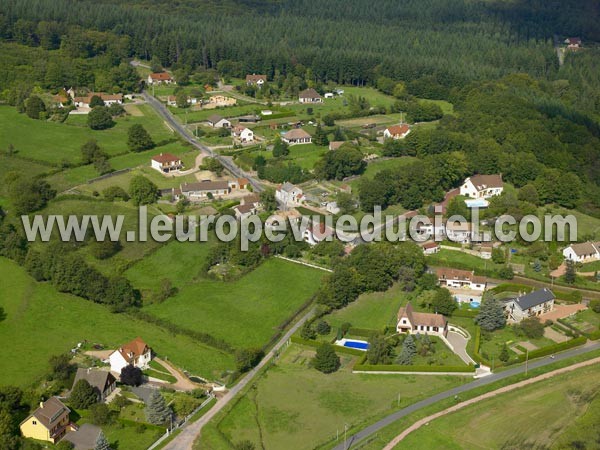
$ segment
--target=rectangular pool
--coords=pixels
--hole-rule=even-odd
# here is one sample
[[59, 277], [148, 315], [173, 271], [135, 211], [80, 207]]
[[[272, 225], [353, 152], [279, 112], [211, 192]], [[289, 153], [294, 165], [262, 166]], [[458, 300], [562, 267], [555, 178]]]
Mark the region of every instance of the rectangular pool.
[[344, 338], [335, 342], [336, 345], [343, 346], [349, 348], [357, 349], [362, 351], [366, 351], [369, 347], [369, 343], [366, 341], [359, 340], [349, 339]]

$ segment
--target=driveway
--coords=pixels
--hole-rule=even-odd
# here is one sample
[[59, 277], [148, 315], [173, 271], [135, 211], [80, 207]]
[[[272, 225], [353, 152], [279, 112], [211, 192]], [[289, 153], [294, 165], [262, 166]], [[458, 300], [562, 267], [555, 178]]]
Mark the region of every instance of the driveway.
[[446, 338], [453, 348], [455, 354], [456, 354], [467, 364], [475, 364], [475, 362], [468, 354], [466, 350], [467, 345], [469, 340], [462, 335], [453, 331], [449, 331]]

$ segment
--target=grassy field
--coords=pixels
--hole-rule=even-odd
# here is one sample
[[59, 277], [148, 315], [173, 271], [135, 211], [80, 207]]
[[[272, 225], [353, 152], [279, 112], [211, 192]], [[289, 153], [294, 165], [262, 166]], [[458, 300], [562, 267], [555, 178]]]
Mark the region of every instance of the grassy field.
[[56, 164], [65, 161], [76, 163], [80, 161], [80, 146], [91, 139], [96, 139], [103, 150], [110, 155], [122, 154], [127, 152], [127, 132], [129, 127], [134, 124], [142, 124], [151, 135], [156, 142], [173, 137], [172, 133], [148, 105], [140, 105], [139, 109], [143, 112], [143, 116], [127, 116], [116, 120], [116, 125], [111, 129], [99, 131], [92, 130], [86, 126], [87, 115], [71, 115], [64, 123], [50, 122], [30, 119], [26, 115], [17, 113], [15, 108], [7, 106], [0, 106], [0, 148], [4, 149], [12, 143], [17, 151], [16, 155]]
[[[144, 308], [147, 312], [189, 329], [204, 331], [225, 340], [234, 346], [245, 347], [262, 347], [276, 332], [277, 327], [310, 298], [318, 288], [324, 272], [282, 260], [270, 259], [238, 280], [231, 282], [216, 281], [203, 279], [182, 288], [176, 296], [160, 304], [154, 304]], [[163, 277], [167, 272], [158, 266], [159, 272], [143, 271], [149, 277]], [[192, 246], [200, 244], [187, 243]]]
[[258, 448], [275, 449], [285, 448], [302, 449], [313, 449], [325, 442], [335, 440], [337, 432], [343, 435], [344, 424], [351, 426], [363, 425], [377, 417], [390, 413], [398, 408], [398, 397], [400, 408], [436, 393], [461, 384], [466, 380], [459, 377], [437, 376], [420, 377], [414, 376], [361, 375], [351, 373], [352, 357], [342, 357], [342, 368], [336, 373], [325, 375], [309, 367], [308, 363], [314, 354], [314, 350], [292, 344], [280, 357], [275, 364], [255, 383], [255, 387], [239, 400], [220, 422], [217, 431], [213, 422], [203, 430], [202, 438], [195, 448], [215, 450], [230, 448], [219, 431], [234, 443], [249, 438]]
[[452, 267], [456, 266], [464, 270], [473, 270], [477, 269], [486, 270], [498, 270], [504, 266], [501, 264], [496, 264], [490, 260], [485, 260], [473, 255], [467, 254], [460, 251], [453, 250], [441, 249], [437, 254], [428, 256], [428, 264], [435, 266], [445, 266]]
[[108, 348], [113, 348], [140, 335], [160, 356], [166, 356], [175, 364], [195, 374], [210, 378], [217, 378], [224, 369], [230, 369], [234, 366], [232, 357], [198, 343], [185, 336], [174, 335], [162, 329], [122, 314], [112, 314], [104, 307], [71, 295], [59, 293], [49, 284], [35, 282], [23, 269], [7, 259], [0, 258], [0, 298], [7, 317], [0, 323], [0, 342], [11, 343], [0, 347], [0, 356], [3, 361], [3, 369], [0, 373], [0, 385], [12, 384], [24, 387], [34, 382], [48, 370], [47, 362], [51, 355], [67, 352], [79, 342], [101, 343]]
[[448, 449], [533, 448], [555, 449], [574, 448], [597, 448], [599, 434], [597, 424], [600, 417], [600, 399], [597, 395], [600, 388], [600, 368], [595, 365], [523, 388], [470, 406], [460, 411], [432, 421], [428, 426], [410, 434], [403, 442], [399, 448], [444, 448]]

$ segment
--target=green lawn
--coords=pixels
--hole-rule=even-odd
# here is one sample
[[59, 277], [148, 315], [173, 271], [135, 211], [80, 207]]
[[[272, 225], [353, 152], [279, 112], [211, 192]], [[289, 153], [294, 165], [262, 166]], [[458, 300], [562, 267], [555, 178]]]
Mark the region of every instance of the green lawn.
[[[186, 328], [205, 332], [222, 339], [237, 347], [261, 347], [276, 333], [277, 327], [310, 298], [317, 290], [324, 272], [282, 260], [271, 259], [266, 261], [257, 268], [240, 279], [232, 282], [226, 282], [202, 279], [195, 283], [184, 286], [177, 295], [160, 304], [154, 304], [143, 308], [147, 312]], [[167, 272], [159, 269], [159, 273], [145, 272], [150, 276], [163, 277]], [[200, 245], [191, 242], [186, 245]]]
[[477, 403], [455, 413], [436, 419], [420, 429], [410, 434], [401, 444], [400, 448], [443, 448], [447, 449], [534, 448], [563, 449], [568, 448], [597, 448], [599, 434], [597, 424], [600, 419], [600, 398], [596, 395], [600, 387], [600, 368], [596, 365], [547, 380]]
[[124, 314], [111, 314], [105, 307], [74, 296], [59, 293], [49, 284], [35, 282], [23, 269], [7, 259], [0, 258], [0, 305], [5, 309], [6, 317], [0, 324], [0, 341], [8, 344], [0, 347], [0, 356], [4, 362], [0, 374], [0, 385], [14, 384], [20, 386], [28, 386], [47, 372], [49, 356], [67, 352], [79, 342], [101, 343], [108, 348], [115, 347], [140, 335], [160, 356], [166, 356], [175, 364], [195, 374], [209, 378], [218, 378], [223, 370], [233, 368], [233, 358], [184, 336], [175, 335], [155, 326], [134, 319]]
[[[254, 387], [245, 395], [217, 422], [213, 422], [203, 430], [202, 436], [195, 448], [218, 450], [230, 448], [222, 436], [234, 442], [249, 439], [259, 448], [276, 449], [287, 448], [300, 449], [312, 449], [335, 439], [337, 432], [343, 433], [345, 423], [350, 427], [364, 426], [369, 422], [398, 408], [398, 399], [400, 395], [400, 407], [404, 407], [421, 399], [463, 383], [466, 379], [460, 377], [440, 376], [400, 376], [352, 374], [350, 370], [355, 358], [342, 356], [342, 369], [335, 373], [326, 375], [308, 367], [315, 350], [292, 344], [280, 357], [275, 364], [256, 382]], [[214, 427], [218, 422], [218, 432]]]
[[600, 314], [595, 312], [591, 309], [587, 309], [565, 319], [569, 323], [577, 328], [583, 332], [588, 333], [596, 331], [600, 328]]
[[132, 124], [142, 124], [151, 135], [156, 142], [173, 137], [172, 133], [163, 123], [159, 116], [147, 105], [138, 105], [144, 116], [127, 116], [117, 119], [114, 127], [107, 130], [95, 131], [86, 126], [87, 115], [71, 115], [64, 123], [50, 122], [31, 119], [25, 115], [17, 113], [14, 107], [0, 106], [0, 149], [6, 148], [9, 144], [13, 144], [17, 151], [17, 155], [55, 164], [65, 161], [77, 163], [81, 160], [80, 153], [80, 146], [91, 139], [96, 139], [103, 150], [110, 155], [122, 154], [127, 152], [127, 131]]
[[498, 270], [504, 266], [501, 264], [496, 264], [490, 260], [485, 260], [473, 255], [467, 254], [460, 251], [454, 250], [441, 249], [438, 253], [427, 257], [429, 265], [435, 266], [454, 267], [466, 270]]

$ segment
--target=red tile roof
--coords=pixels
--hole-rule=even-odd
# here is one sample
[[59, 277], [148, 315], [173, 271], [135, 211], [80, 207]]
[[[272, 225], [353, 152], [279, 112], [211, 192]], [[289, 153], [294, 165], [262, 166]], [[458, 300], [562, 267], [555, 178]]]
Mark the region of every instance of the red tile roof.
[[162, 153], [154, 157], [151, 159], [162, 164], [172, 162], [179, 162], [180, 158], [172, 154], [168, 153]]
[[409, 131], [410, 127], [406, 124], [401, 124], [403, 125], [396, 125], [392, 126], [387, 129], [389, 133], [393, 136], [400, 136], [405, 134]]
[[163, 81], [172, 80], [172, 77], [166, 72], [161, 72], [159, 73], [151, 73], [150, 76], [151, 79], [156, 80]]

